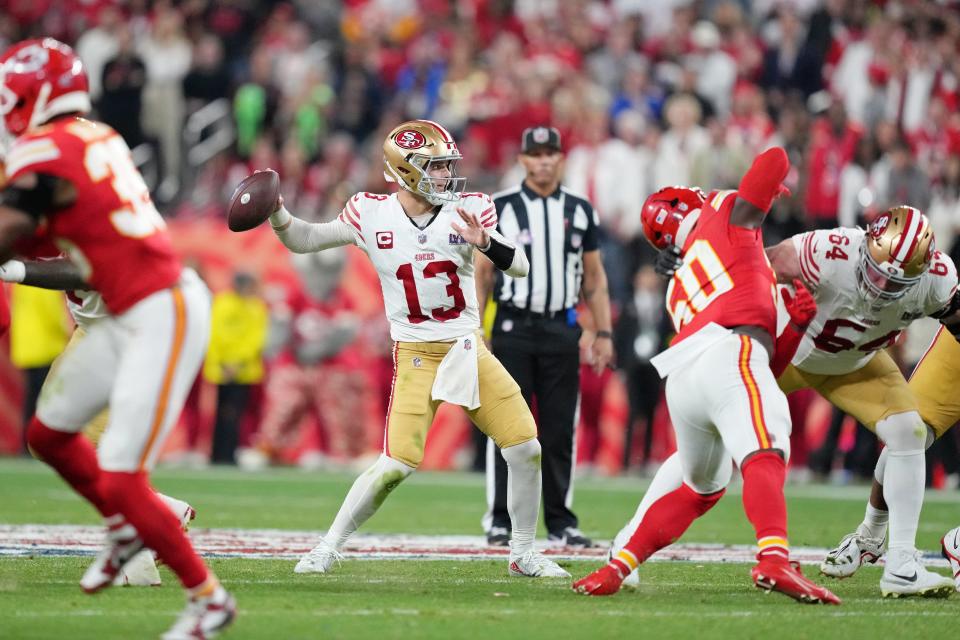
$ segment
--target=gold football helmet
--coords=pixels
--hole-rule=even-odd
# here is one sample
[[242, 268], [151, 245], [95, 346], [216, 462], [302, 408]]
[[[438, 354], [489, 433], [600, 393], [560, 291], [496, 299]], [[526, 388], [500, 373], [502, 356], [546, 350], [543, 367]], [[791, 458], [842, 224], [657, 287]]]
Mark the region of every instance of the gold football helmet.
[[[413, 120], [401, 124], [389, 133], [383, 144], [384, 177], [389, 182], [395, 182], [408, 191], [424, 198], [433, 205], [459, 201], [467, 178], [456, 176], [456, 165], [462, 157], [452, 136], [443, 126], [428, 120]], [[435, 175], [438, 169], [449, 169], [446, 175]]]
[[916, 208], [903, 205], [886, 211], [870, 224], [861, 247], [857, 272], [858, 289], [865, 300], [873, 305], [884, 304], [903, 297], [911, 287], [918, 282], [929, 267], [935, 247], [933, 231], [927, 218]]

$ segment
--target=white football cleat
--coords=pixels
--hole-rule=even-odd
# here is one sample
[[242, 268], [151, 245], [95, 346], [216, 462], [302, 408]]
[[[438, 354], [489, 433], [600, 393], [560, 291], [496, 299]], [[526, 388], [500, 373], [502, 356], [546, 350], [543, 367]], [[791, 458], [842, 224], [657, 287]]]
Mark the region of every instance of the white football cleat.
[[881, 596], [895, 598], [913, 596], [946, 598], [950, 596], [955, 589], [954, 581], [950, 578], [930, 571], [923, 567], [920, 561], [921, 553], [915, 550], [893, 549], [887, 553], [884, 571], [880, 582]]
[[309, 552], [303, 555], [294, 568], [294, 572], [299, 574], [312, 573], [328, 573], [336, 562], [338, 566], [343, 558], [342, 554], [324, 539], [321, 539], [319, 543]]
[[942, 550], [942, 554], [949, 564], [954, 577], [956, 589], [960, 592], [960, 526], [947, 532], [941, 540]]
[[218, 586], [211, 596], [198, 598], [190, 598], [184, 610], [171, 628], [161, 636], [161, 640], [204, 640], [215, 637], [225, 628], [231, 624], [236, 614], [236, 604], [234, 599], [222, 586]]
[[820, 565], [821, 574], [836, 578], [846, 578], [851, 576], [864, 564], [874, 564], [884, 554], [886, 542], [886, 536], [879, 538], [870, 537], [862, 534], [859, 527], [857, 531], [843, 537], [838, 546], [829, 552]]
[[525, 553], [516, 555], [511, 553], [509, 560], [509, 575], [516, 577], [539, 577], [570, 578], [571, 574], [541, 553], [532, 549]]
[[143, 549], [126, 563], [114, 579], [113, 584], [121, 586], [160, 586], [162, 582], [154, 557], [153, 551], [149, 549]]
[[108, 526], [106, 547], [100, 552], [81, 578], [80, 585], [85, 592], [92, 594], [111, 586], [123, 568], [145, 547], [133, 526], [121, 519], [119, 521]]

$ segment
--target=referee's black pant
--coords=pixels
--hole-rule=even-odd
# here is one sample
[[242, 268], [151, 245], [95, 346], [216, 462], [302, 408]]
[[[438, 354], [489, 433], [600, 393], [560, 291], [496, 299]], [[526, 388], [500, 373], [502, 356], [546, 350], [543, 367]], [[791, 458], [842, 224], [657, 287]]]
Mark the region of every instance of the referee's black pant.
[[[542, 471], [545, 523], [549, 533], [561, 534], [566, 527], [577, 527], [578, 521], [572, 510], [575, 431], [579, 402], [579, 341], [581, 330], [578, 324], [564, 312], [550, 315], [526, 314], [522, 311], [499, 307], [492, 334], [492, 351], [519, 385], [526, 403], [533, 409], [535, 400], [539, 440], [542, 448]], [[507, 465], [491, 439], [488, 443], [487, 470], [488, 513], [484, 521], [485, 527], [511, 528], [507, 505]]]

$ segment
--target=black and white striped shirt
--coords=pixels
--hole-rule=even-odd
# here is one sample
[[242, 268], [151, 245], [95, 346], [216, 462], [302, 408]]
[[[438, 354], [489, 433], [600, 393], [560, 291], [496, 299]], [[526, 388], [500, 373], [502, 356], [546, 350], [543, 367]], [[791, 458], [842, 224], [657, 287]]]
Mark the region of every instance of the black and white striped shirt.
[[598, 250], [598, 219], [590, 203], [584, 198], [572, 193], [562, 186], [548, 197], [542, 197], [524, 184], [492, 195], [499, 219], [498, 231], [525, 251], [530, 265], [527, 278], [515, 279], [498, 270], [494, 298], [497, 302], [536, 313], [553, 313], [574, 307], [578, 302], [583, 270], [583, 252]]

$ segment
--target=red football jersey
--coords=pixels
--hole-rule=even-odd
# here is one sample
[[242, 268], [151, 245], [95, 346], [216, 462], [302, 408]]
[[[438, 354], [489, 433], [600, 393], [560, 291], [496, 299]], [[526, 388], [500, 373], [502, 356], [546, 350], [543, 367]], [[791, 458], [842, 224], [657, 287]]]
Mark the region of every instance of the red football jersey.
[[736, 191], [721, 191], [710, 194], [695, 227], [684, 244], [683, 264], [670, 281], [667, 292], [667, 306], [677, 332], [672, 344], [677, 343], [711, 322], [726, 327], [746, 325], [762, 327], [776, 340], [776, 277], [765, 253], [761, 229], [752, 229], [731, 225], [729, 218], [736, 199]]
[[123, 139], [108, 125], [74, 117], [60, 119], [25, 134], [15, 141], [6, 159], [6, 169], [10, 182], [30, 173], [50, 175], [65, 179], [75, 187], [77, 196], [74, 204], [51, 214], [48, 218], [45, 231], [60, 250], [76, 264], [91, 287], [100, 293], [111, 313], [120, 314], [150, 294], [171, 287], [178, 281], [182, 267], [168, 236], [165, 223], [150, 199], [149, 191], [131, 157], [130, 151]]

